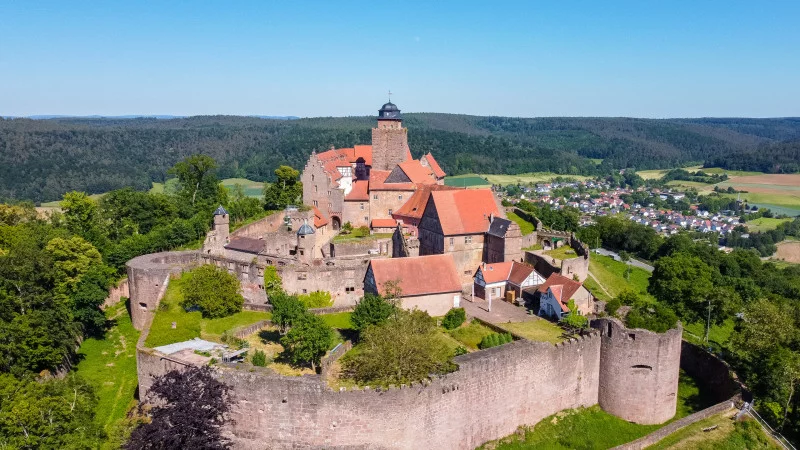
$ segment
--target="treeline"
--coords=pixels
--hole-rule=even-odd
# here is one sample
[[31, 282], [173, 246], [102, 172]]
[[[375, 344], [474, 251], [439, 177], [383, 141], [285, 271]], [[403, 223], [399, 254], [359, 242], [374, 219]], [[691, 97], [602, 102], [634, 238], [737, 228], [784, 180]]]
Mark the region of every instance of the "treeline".
[[[200, 116], [180, 119], [56, 119], [50, 120], [0, 119], [0, 198], [44, 202], [58, 199], [71, 190], [100, 193], [129, 186], [144, 191], [153, 182], [164, 182], [170, 167], [187, 156], [199, 153], [209, 155], [219, 162], [218, 174], [221, 178], [242, 177], [260, 181], [274, 181], [274, 168], [286, 164], [301, 169], [312, 151], [370, 143], [374, 117], [318, 118], [286, 121], [232, 116]], [[404, 115], [413, 156], [432, 151], [447, 173], [518, 173], [536, 171], [549, 171], [561, 174], [606, 175], [624, 168], [650, 169], [674, 167], [693, 162], [728, 160], [731, 154], [760, 153], [759, 146], [791, 135], [794, 128], [800, 136], [800, 123], [768, 119], [754, 120], [758, 126], [735, 128], [719, 123], [695, 123], [690, 121], [613, 118], [550, 118], [530, 119], [423, 113]], [[792, 168], [776, 158], [785, 172]], [[798, 160], [796, 152], [784, 158]], [[588, 158], [603, 159], [600, 165]], [[775, 144], [776, 152], [785, 147]]]
[[210, 226], [213, 210], [220, 205], [229, 207], [232, 221], [240, 221], [263, 214], [262, 200], [245, 197], [241, 192], [230, 193], [218, 183], [214, 160], [206, 156], [192, 156], [176, 164], [170, 171], [179, 181], [178, 193], [172, 195], [137, 192], [130, 188], [113, 191], [96, 201], [81, 191], [64, 194], [60, 212], [41, 218], [30, 203], [0, 205], [0, 394], [0, 447], [19, 448], [97, 448], [107, 437], [93, 416], [97, 401], [91, 387], [72, 374], [64, 379], [54, 379], [50, 374], [68, 367], [75, 361], [77, 344], [87, 336], [102, 338], [111, 324], [100, 308], [111, 286], [119, 280], [127, 260], [144, 253], [200, 244]]
[[791, 141], [765, 144], [754, 148], [749, 148], [725, 155], [718, 155], [706, 160], [705, 167], [720, 167], [731, 170], [757, 171], [771, 173], [797, 173], [800, 169], [800, 139]]
[[735, 248], [754, 249], [763, 257], [767, 257], [773, 255], [777, 250], [777, 244], [789, 237], [800, 237], [800, 218], [797, 218], [792, 221], [779, 224], [776, 229], [759, 232], [746, 233], [740, 229], [732, 232], [726, 237], [725, 242], [727, 246]]
[[672, 169], [665, 174], [660, 180], [665, 184], [670, 181], [676, 180], [714, 184], [725, 181], [729, 178], [726, 174], [710, 174], [700, 171], [690, 172], [684, 169]]

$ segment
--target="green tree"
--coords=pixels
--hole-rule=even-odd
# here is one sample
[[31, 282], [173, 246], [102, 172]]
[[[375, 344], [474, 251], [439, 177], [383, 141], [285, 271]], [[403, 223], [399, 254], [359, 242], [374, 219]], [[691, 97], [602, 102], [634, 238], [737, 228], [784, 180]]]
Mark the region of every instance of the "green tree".
[[242, 311], [244, 300], [240, 293], [240, 284], [237, 278], [223, 269], [213, 265], [203, 265], [185, 274], [186, 282], [182, 284], [181, 289], [184, 298], [181, 304], [184, 308], [197, 307], [201, 312], [203, 317], [214, 318], [224, 317]]
[[102, 229], [97, 203], [89, 197], [86, 193], [73, 191], [64, 194], [63, 199], [60, 204], [62, 209], [66, 228], [72, 233], [82, 237], [97, 246], [102, 246], [105, 242], [105, 236]]
[[343, 362], [346, 373], [360, 383], [399, 384], [419, 381], [433, 374], [440, 374], [453, 370], [452, 352], [438, 334], [435, 322], [427, 313], [417, 310], [412, 311], [399, 310], [380, 325], [370, 326], [362, 331], [358, 351], [347, 356]]
[[50, 240], [45, 248], [53, 260], [56, 278], [55, 283], [58, 294], [65, 297], [73, 294], [82, 277], [94, 266], [102, 264], [102, 257], [99, 251], [89, 242], [77, 235], [67, 239], [59, 237]]
[[442, 321], [442, 326], [447, 329], [450, 330], [460, 327], [466, 320], [466, 314], [464, 308], [451, 308], [444, 317]]
[[578, 329], [587, 328], [589, 323], [588, 318], [580, 314], [580, 312], [577, 307], [574, 299], [570, 299], [568, 303], [568, 308], [570, 313], [561, 319], [561, 322], [568, 327], [574, 329]]
[[640, 328], [645, 329], [659, 333], [665, 332], [675, 327], [676, 323], [678, 322], [678, 318], [674, 311], [669, 307], [660, 303], [649, 303], [641, 301], [632, 307], [626, 316], [626, 325], [631, 328]]
[[177, 176], [181, 189], [181, 195], [185, 198], [190, 200], [193, 207], [197, 200], [211, 200], [211, 203], [219, 199], [221, 191], [218, 180], [213, 172], [217, 165], [213, 158], [205, 155], [192, 155], [177, 163], [168, 172]]
[[782, 302], [775, 302], [762, 298], [746, 306], [743, 313], [742, 320], [738, 321], [735, 331], [731, 337], [730, 344], [731, 349], [737, 354], [737, 358], [747, 362], [751, 365], [759, 358], [774, 351], [779, 347], [788, 345], [800, 336], [794, 322], [795, 310], [789, 304]]
[[270, 298], [270, 301], [273, 306], [272, 317], [272, 322], [281, 328], [281, 332], [285, 334], [288, 329], [292, 327], [301, 320], [303, 316], [307, 313], [307, 309], [303, 303], [295, 296], [285, 294], [282, 292]]
[[333, 329], [325, 323], [323, 319], [318, 316], [308, 313], [304, 313], [293, 325], [287, 334], [281, 338], [281, 343], [293, 364], [300, 365], [309, 363], [314, 371], [322, 358], [333, 343]]
[[298, 204], [302, 199], [302, 184], [299, 180], [300, 172], [289, 166], [282, 165], [276, 169], [274, 173], [277, 179], [275, 182], [265, 186], [264, 193], [264, 201], [266, 209], [275, 210], [281, 210], [291, 204]]
[[267, 266], [264, 271], [264, 287], [269, 299], [282, 293], [283, 293], [282, 286], [282, 280], [277, 270], [274, 266]]
[[361, 332], [371, 325], [378, 325], [386, 321], [396, 310], [395, 305], [387, 301], [382, 297], [374, 294], [366, 293], [362, 299], [358, 303], [351, 316], [351, 321], [355, 329]]
[[676, 255], [660, 258], [655, 264], [648, 291], [661, 302], [673, 308], [679, 316], [690, 322], [696, 322], [704, 319], [707, 314], [707, 300], [713, 288], [711, 267], [698, 257], [684, 254], [674, 254]]

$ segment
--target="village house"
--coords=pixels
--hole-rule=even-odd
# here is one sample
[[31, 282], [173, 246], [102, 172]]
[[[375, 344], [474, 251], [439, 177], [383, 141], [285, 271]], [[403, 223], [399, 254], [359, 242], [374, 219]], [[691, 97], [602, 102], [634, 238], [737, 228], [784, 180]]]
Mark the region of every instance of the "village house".
[[442, 316], [452, 308], [460, 306], [461, 298], [461, 284], [452, 255], [447, 254], [400, 258], [382, 259], [371, 259], [364, 278], [364, 292], [385, 296], [391, 293], [392, 284], [396, 283], [395, 287], [399, 289], [400, 301], [400, 307], [407, 309], [417, 308], [427, 312], [432, 316]]
[[593, 296], [581, 283], [555, 273], [549, 276], [546, 281], [538, 287], [539, 299], [539, 305], [538, 316], [559, 320], [570, 312], [568, 306], [570, 300], [574, 300], [577, 308], [581, 315], [587, 315], [593, 312]]
[[512, 261], [482, 264], [477, 270], [474, 276], [474, 281], [472, 289], [472, 296], [481, 298], [488, 301], [492, 299], [500, 299], [505, 298], [509, 301], [513, 302], [522, 297], [523, 291], [531, 290], [545, 281], [542, 275], [535, 271], [533, 267], [524, 263]]

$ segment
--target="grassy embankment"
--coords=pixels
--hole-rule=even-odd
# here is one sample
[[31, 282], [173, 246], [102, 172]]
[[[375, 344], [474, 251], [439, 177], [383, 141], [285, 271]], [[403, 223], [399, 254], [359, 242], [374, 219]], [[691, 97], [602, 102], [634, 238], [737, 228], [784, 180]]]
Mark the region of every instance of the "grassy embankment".
[[95, 418], [110, 436], [116, 435], [115, 429], [126, 416], [127, 411], [135, 404], [134, 395], [138, 383], [136, 367], [136, 345], [140, 334], [132, 325], [125, 303], [121, 303], [106, 310], [106, 316], [113, 324], [107, 331], [103, 339], [89, 338], [83, 341], [79, 350], [80, 360], [75, 369], [77, 374], [87, 380], [94, 386], [98, 401]]
[[[595, 254], [590, 255], [590, 272], [598, 281], [593, 280], [592, 277], [588, 277], [584, 284], [594, 295], [602, 300], [607, 300], [618, 295], [627, 290], [632, 291], [644, 298], [653, 299], [647, 292], [647, 288], [649, 284], [650, 272], [637, 267], [631, 266], [631, 272], [628, 280], [625, 279], [626, 264], [620, 261], [616, 261], [611, 257]], [[609, 295], [605, 294], [604, 290], [600, 288], [600, 284], [607, 291]]]
[[[545, 418], [533, 427], [522, 427], [518, 433], [480, 447], [482, 449], [509, 450], [534, 449], [604, 449], [632, 441], [650, 433], [665, 425], [638, 425], [624, 420], [605, 412], [598, 406], [563, 411]], [[702, 392], [692, 378], [681, 372], [678, 394], [676, 415], [670, 421], [679, 419], [711, 405], [713, 401]]]
[[485, 179], [478, 175], [472, 174], [464, 174], [466, 175], [449, 176], [445, 178], [445, 185], [457, 187], [476, 188], [481, 188], [490, 187], [490, 184]]
[[520, 228], [522, 235], [527, 235], [532, 233], [535, 231], [535, 227], [533, 223], [529, 222], [511, 211], [506, 214], [508, 219], [516, 223]]
[[[223, 333], [236, 328], [246, 326], [271, 317], [271, 313], [251, 311], [243, 311], [224, 318], [214, 319], [205, 319], [199, 311], [187, 312], [180, 306], [183, 296], [181, 289], [184, 278], [177, 278], [171, 280], [154, 319], [145, 344], [151, 348], [192, 339], [196, 337], [219, 342]], [[172, 329], [171, 323], [176, 322], [176, 328]]]
[[573, 249], [568, 245], [564, 245], [556, 249], [543, 252], [544, 255], [561, 260], [576, 258], [578, 256], [574, 249]]

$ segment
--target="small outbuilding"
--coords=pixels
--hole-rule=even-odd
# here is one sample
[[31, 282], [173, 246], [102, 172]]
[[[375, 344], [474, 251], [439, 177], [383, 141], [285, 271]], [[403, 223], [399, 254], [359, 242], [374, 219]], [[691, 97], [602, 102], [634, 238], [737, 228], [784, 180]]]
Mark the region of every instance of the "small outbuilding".
[[452, 255], [448, 254], [386, 259], [372, 259], [367, 269], [364, 280], [364, 293], [386, 295], [388, 289], [395, 281], [400, 290], [401, 306], [406, 309], [418, 308], [427, 312], [432, 316], [441, 316], [454, 307], [459, 307], [461, 299], [461, 286]]
[[570, 279], [559, 274], [554, 273], [537, 289], [539, 296], [539, 307], [538, 316], [559, 320], [565, 315], [570, 312], [568, 306], [570, 300], [574, 300], [577, 308], [581, 315], [587, 315], [592, 313], [592, 295], [580, 282]]

